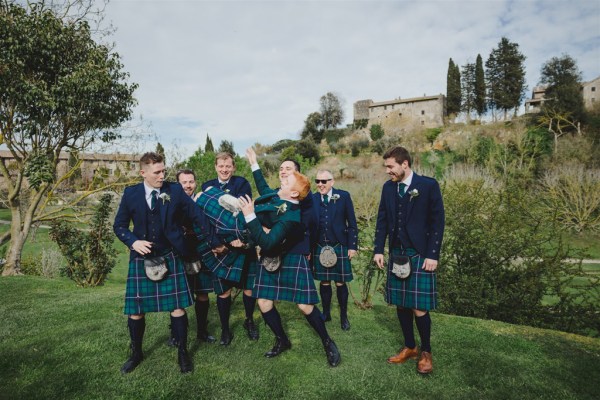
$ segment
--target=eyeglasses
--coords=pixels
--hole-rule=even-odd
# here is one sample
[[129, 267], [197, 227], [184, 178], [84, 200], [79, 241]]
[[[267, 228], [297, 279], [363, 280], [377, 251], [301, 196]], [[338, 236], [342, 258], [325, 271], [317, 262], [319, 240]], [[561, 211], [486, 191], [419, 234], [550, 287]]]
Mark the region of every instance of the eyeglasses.
[[315, 179], [315, 183], [318, 184], [326, 184], [327, 182], [332, 180], [331, 178], [329, 179]]

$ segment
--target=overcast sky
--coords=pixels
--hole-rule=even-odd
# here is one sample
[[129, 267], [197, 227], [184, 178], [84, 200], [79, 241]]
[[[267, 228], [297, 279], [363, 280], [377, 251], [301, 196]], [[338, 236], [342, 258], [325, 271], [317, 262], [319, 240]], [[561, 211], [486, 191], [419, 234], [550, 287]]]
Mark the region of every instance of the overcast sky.
[[[167, 148], [177, 145], [187, 157], [204, 144], [208, 132], [216, 148], [222, 140], [231, 140], [238, 154], [254, 143], [271, 144], [283, 138], [298, 138], [306, 116], [319, 108], [319, 98], [328, 91], [336, 93], [344, 102], [345, 124], [353, 122], [353, 102], [362, 99], [378, 101], [446, 93], [446, 77], [449, 57], [461, 66], [481, 55], [484, 62], [503, 36], [518, 44], [524, 56], [529, 91], [539, 82], [541, 65], [552, 57], [567, 54], [576, 59], [585, 81], [600, 76], [600, 1], [529, 0], [427, 1], [153, 1], [111, 0], [106, 9], [107, 17], [117, 29], [112, 38], [132, 81], [138, 83], [136, 115], [141, 115]], [[151, 142], [145, 150], [153, 150]]]

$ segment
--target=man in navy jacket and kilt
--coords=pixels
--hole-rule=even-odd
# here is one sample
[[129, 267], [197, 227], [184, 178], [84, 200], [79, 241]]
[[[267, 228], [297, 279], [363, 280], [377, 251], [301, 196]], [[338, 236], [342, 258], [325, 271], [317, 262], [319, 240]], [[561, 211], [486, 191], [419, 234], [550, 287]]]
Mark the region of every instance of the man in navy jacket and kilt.
[[[433, 371], [430, 339], [431, 331], [431, 321], [429, 310], [435, 309], [437, 305], [436, 271], [440, 254], [445, 221], [444, 208], [439, 184], [435, 179], [418, 175], [411, 170], [412, 161], [409, 152], [400, 145], [388, 150], [383, 156], [386, 172], [392, 178], [383, 185], [376, 226], [375, 238], [374, 261], [380, 269], [384, 268], [384, 249], [386, 238], [389, 238], [389, 255], [385, 293], [385, 299], [390, 304], [396, 305], [398, 317], [404, 338], [404, 346], [399, 353], [388, 358], [388, 363], [399, 364], [418, 357], [417, 371], [422, 374], [429, 374]], [[421, 351], [419, 356], [414, 334], [413, 317], [420, 337]]]
[[[340, 309], [340, 322], [342, 330], [350, 330], [350, 324], [347, 314], [347, 308], [349, 293], [347, 283], [353, 280], [351, 260], [357, 253], [358, 243], [358, 229], [351, 197], [348, 192], [333, 187], [335, 182], [330, 170], [318, 170], [315, 181], [318, 189], [313, 195], [313, 200], [317, 230], [315, 251], [313, 255], [314, 275], [315, 279], [320, 281], [320, 292], [324, 315], [327, 322], [331, 320], [330, 312], [332, 295], [331, 281], [335, 282], [338, 302]], [[325, 255], [324, 259], [325, 265], [321, 262], [321, 254]]]
[[[265, 357], [272, 358], [291, 348], [291, 343], [284, 330], [280, 316], [274, 304], [274, 300], [284, 300], [296, 303], [308, 322], [321, 338], [329, 364], [334, 367], [340, 363], [341, 357], [336, 345], [329, 336], [320, 312], [316, 305], [319, 300], [306, 255], [288, 252], [299, 242], [303, 240], [304, 230], [301, 220], [301, 211], [299, 202], [310, 193], [310, 183], [306, 177], [294, 171], [294, 173], [281, 179], [281, 188], [276, 192], [272, 190], [257, 199], [254, 204], [249, 197], [239, 197], [240, 208], [243, 214], [236, 217], [220, 208], [215, 196], [210, 190], [200, 196], [197, 202], [204, 210], [211, 221], [222, 234], [235, 234], [246, 242], [260, 246], [262, 264], [258, 268], [253, 294], [257, 299], [264, 320], [276, 337], [275, 344], [271, 350], [265, 353]], [[277, 269], [267, 269], [266, 258], [274, 258], [279, 260]]]
[[[117, 212], [113, 227], [115, 234], [130, 250], [129, 268], [126, 286], [124, 314], [128, 315], [128, 327], [131, 340], [131, 355], [121, 369], [121, 373], [130, 373], [143, 361], [142, 343], [145, 329], [145, 314], [149, 312], [170, 312], [172, 327], [178, 347], [178, 362], [182, 373], [190, 372], [193, 367], [187, 351], [187, 340], [188, 322], [185, 308], [191, 305], [193, 301], [184, 270], [183, 257], [190, 255], [185, 243], [183, 227], [185, 221], [190, 220], [196, 225], [201, 226], [206, 223], [205, 216], [178, 183], [164, 182], [165, 173], [164, 158], [159, 154], [150, 152], [143, 155], [140, 160], [140, 172], [144, 182], [126, 188]], [[154, 266], [150, 265], [152, 261], [157, 262]], [[132, 221], [133, 228], [129, 229]]]

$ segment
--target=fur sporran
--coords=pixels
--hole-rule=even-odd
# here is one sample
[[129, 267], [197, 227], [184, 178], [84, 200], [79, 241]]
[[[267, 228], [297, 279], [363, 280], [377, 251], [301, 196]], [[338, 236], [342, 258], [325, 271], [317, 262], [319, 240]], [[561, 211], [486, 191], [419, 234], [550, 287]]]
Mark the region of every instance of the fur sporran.
[[398, 278], [402, 280], [407, 280], [410, 276], [412, 271], [411, 264], [411, 258], [408, 256], [403, 255], [399, 256], [393, 257], [392, 262], [392, 273]]
[[261, 265], [269, 272], [276, 272], [281, 266], [281, 258], [280, 256], [276, 256], [272, 257], [262, 256], [260, 260]]
[[319, 256], [319, 261], [322, 266], [326, 268], [330, 268], [334, 267], [337, 263], [337, 256], [335, 250], [332, 246], [322, 246]]
[[167, 276], [168, 270], [166, 260], [163, 256], [144, 258], [144, 264], [146, 276], [151, 280], [156, 282], [162, 280]]
[[201, 269], [202, 265], [200, 260], [195, 260], [193, 261], [184, 261], [185, 271], [186, 269], [186, 274], [191, 275], [195, 275], [199, 273]]

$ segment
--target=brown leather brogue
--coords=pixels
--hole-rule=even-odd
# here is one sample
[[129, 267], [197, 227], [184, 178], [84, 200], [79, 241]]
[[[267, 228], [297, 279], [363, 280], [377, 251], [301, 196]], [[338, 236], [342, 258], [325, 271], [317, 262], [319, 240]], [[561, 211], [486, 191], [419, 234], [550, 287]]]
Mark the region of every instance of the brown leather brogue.
[[433, 369], [432, 360], [432, 356], [430, 352], [421, 352], [421, 355], [418, 362], [417, 367], [417, 372], [421, 374], [427, 374], [431, 373]]
[[396, 355], [392, 356], [387, 359], [387, 362], [391, 364], [400, 364], [404, 363], [409, 359], [416, 359], [418, 355], [418, 352], [416, 347], [412, 349], [407, 347], [403, 347], [400, 352]]

